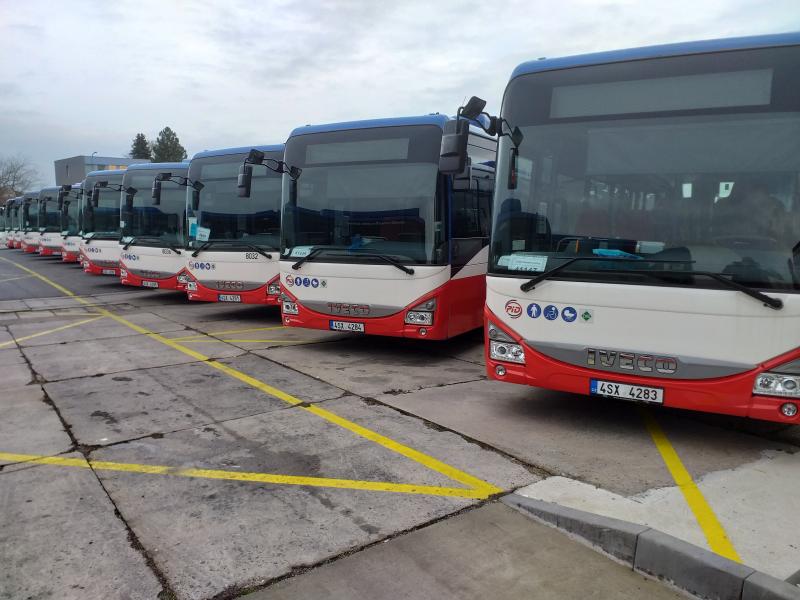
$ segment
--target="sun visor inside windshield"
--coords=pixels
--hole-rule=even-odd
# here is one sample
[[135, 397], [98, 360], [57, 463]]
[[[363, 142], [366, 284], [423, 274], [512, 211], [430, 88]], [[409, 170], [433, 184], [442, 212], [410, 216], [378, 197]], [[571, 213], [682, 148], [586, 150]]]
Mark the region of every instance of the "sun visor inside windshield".
[[800, 170], [800, 155], [795, 150], [797, 141], [800, 137], [800, 120], [796, 117], [778, 118], [773, 117], [728, 119], [711, 122], [694, 122], [655, 125], [597, 128], [588, 130], [587, 175], [674, 173], [776, 172]]

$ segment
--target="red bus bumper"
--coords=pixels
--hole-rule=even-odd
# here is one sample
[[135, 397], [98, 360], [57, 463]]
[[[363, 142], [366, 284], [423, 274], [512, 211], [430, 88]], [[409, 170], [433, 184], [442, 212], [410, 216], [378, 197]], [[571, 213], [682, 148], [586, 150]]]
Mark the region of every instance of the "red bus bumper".
[[61, 258], [62, 262], [66, 262], [70, 263], [79, 262], [79, 253], [77, 252], [71, 253], [66, 251], [62, 249]]
[[21, 249], [21, 241], [17, 240], [13, 240], [12, 243], [12, 248], [17, 249]]
[[202, 285], [199, 281], [192, 280], [194, 289], [186, 288], [187, 292], [187, 296], [190, 301], [209, 302], [219, 302], [219, 294], [234, 295], [241, 297], [241, 304], [250, 304], [272, 306], [281, 306], [281, 298], [280, 294], [274, 295], [268, 295], [267, 291], [269, 285], [278, 281], [278, 277], [274, 277], [269, 283], [253, 290], [243, 291], [225, 291], [213, 289]]
[[[664, 392], [663, 406], [668, 407], [773, 421], [790, 424], [800, 424], [800, 412], [793, 417], [786, 417], [780, 411], [780, 407], [788, 402], [800, 405], [800, 399], [754, 395], [752, 389], [756, 375], [800, 356], [800, 349], [770, 360], [749, 371], [731, 376], [712, 379], [673, 379], [651, 378], [583, 368], [556, 360], [535, 350], [485, 308], [485, 317], [521, 345], [525, 352], [525, 364], [494, 360], [489, 357], [489, 339], [485, 332], [484, 352], [489, 379], [532, 386], [588, 396], [592, 378], [628, 384], [662, 388]], [[498, 375], [496, 370], [499, 365], [505, 369], [505, 375]], [[593, 398], [604, 399], [600, 395]]]
[[[185, 290], [185, 284], [178, 281], [178, 276], [184, 271], [168, 278], [142, 278], [130, 272], [130, 270], [123, 265], [120, 265], [119, 273], [120, 275], [120, 282], [124, 285], [136, 287], [141, 287], [147, 289], [153, 289], [174, 290], [181, 291]], [[144, 282], [154, 282], [158, 284], [157, 286], [148, 285], [144, 285]]]
[[24, 253], [35, 253], [37, 250], [39, 246], [37, 245], [39, 244], [35, 245], [28, 244], [24, 242], [21, 242], [21, 246], [20, 246]]
[[39, 254], [42, 256], [59, 256], [63, 253], [61, 250], [50, 247], [44, 246], [39, 246]]
[[119, 266], [114, 267], [108, 266], [100, 266], [83, 256], [82, 258], [83, 268], [84, 272], [93, 275], [100, 275], [119, 276]]
[[[436, 289], [416, 299], [396, 313], [383, 317], [363, 317], [345, 314], [339, 315], [331, 315], [314, 311], [297, 302], [295, 297], [282, 285], [283, 293], [297, 304], [298, 315], [282, 314], [284, 325], [325, 330], [332, 330], [331, 321], [342, 321], [350, 323], [363, 323], [365, 334], [418, 339], [444, 340], [480, 327], [482, 323], [481, 310], [485, 300], [485, 275], [461, 279], [453, 279]], [[432, 325], [407, 324], [405, 320], [407, 311], [434, 298], [437, 302]]]

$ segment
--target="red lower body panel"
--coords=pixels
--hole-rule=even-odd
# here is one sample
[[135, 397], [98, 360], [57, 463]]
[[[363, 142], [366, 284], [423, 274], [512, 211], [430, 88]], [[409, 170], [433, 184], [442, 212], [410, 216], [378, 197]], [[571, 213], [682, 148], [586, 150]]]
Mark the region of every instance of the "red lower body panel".
[[62, 252], [61, 256], [62, 262], [66, 262], [71, 263], [80, 261], [79, 253], [77, 252], [73, 253], [65, 251], [62, 247]]
[[[196, 290], [187, 290], [187, 296], [190, 301], [211, 302], [219, 302], [219, 294], [237, 295], [241, 297], [241, 304], [252, 304], [274, 306], [280, 306], [281, 302], [280, 295], [267, 295], [268, 283], [262, 286], [253, 290], [241, 291], [229, 290], [221, 290], [213, 289], [203, 285], [199, 282], [195, 280]], [[277, 277], [271, 283], [277, 281]]]
[[84, 256], [82, 256], [83, 268], [84, 272], [93, 275], [108, 275], [119, 276], [119, 266], [113, 267], [108, 266], [104, 267], [96, 264]]
[[[142, 278], [132, 273], [124, 264], [120, 264], [120, 281], [123, 285], [146, 288], [151, 287], [143, 285], [143, 281], [153, 282], [157, 282], [159, 287], [151, 289], [177, 290], [181, 291], [185, 289], [185, 284], [178, 282], [178, 276], [180, 273], [168, 278]], [[124, 269], [126, 275], [123, 277], [121, 273]]]
[[36, 252], [38, 248], [38, 244], [36, 245], [28, 244], [24, 242], [21, 242], [21, 246], [20, 246], [24, 253], [34, 253]]
[[[313, 311], [297, 302], [299, 315], [283, 314], [283, 321], [285, 325], [307, 328], [330, 330], [330, 321], [344, 321], [352, 323], [363, 323], [366, 334], [420, 339], [443, 340], [482, 327], [482, 309], [485, 302], [485, 275], [478, 276], [450, 280], [442, 286], [415, 300], [398, 312], [384, 317], [363, 317], [352, 315], [331, 315]], [[405, 324], [406, 311], [435, 297], [437, 303], [432, 326]], [[296, 300], [286, 287], [282, 286], [284, 294]]]
[[13, 240], [12, 244], [12, 248], [17, 249], [21, 249], [21, 241], [17, 240]]
[[[526, 364], [520, 364], [494, 360], [489, 357], [489, 340], [485, 338], [485, 357], [489, 379], [585, 395], [589, 395], [591, 378], [628, 384], [664, 388], [664, 406], [668, 407], [796, 424], [800, 423], [800, 413], [793, 417], [786, 417], [779, 410], [780, 406], [792, 399], [755, 395], [751, 394], [756, 374], [800, 356], [800, 349], [767, 362], [749, 371], [731, 376], [712, 379], [678, 379], [652, 378], [584, 368], [559, 361], [537, 351], [526, 343], [514, 332], [503, 325], [489, 309], [485, 307], [485, 317], [524, 347]], [[507, 370], [504, 376], [498, 376], [495, 369], [500, 364]]]
[[58, 256], [62, 254], [61, 250], [56, 248], [44, 246], [39, 246], [39, 254], [42, 256]]

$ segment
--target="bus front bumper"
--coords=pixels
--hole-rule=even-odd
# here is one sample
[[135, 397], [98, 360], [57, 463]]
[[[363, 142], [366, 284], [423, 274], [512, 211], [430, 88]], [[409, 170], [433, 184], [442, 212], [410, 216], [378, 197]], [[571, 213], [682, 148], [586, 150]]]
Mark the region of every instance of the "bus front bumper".
[[123, 285], [154, 289], [174, 290], [181, 291], [185, 290], [185, 284], [180, 281], [180, 276], [186, 272], [182, 272], [166, 278], [144, 278], [134, 274], [126, 268], [125, 264], [120, 264], [119, 272], [120, 280]]
[[[280, 292], [272, 294], [268, 293], [270, 286], [276, 285], [277, 277], [268, 283], [253, 290], [239, 291], [241, 290], [220, 290], [207, 287], [194, 279], [189, 275], [189, 281], [185, 286], [188, 300], [202, 302], [220, 302], [224, 301], [244, 304], [274, 306], [281, 306], [281, 297]], [[221, 300], [220, 297], [225, 298], [229, 300]]]

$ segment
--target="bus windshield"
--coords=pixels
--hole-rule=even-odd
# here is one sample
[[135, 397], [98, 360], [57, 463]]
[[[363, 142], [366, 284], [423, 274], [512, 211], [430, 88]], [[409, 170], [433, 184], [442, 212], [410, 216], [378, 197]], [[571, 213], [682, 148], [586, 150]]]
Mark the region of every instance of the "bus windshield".
[[[248, 245], [266, 249], [277, 250], [280, 236], [280, 212], [281, 182], [280, 175], [264, 167], [254, 166], [250, 198], [240, 198], [237, 194], [237, 175], [247, 154], [233, 154], [192, 160], [188, 177], [193, 181], [200, 181], [204, 186], [200, 191], [198, 208], [190, 218], [190, 246], [197, 247], [207, 242], [223, 242], [213, 250], [235, 250]], [[199, 193], [188, 187], [186, 199], [190, 207], [193, 195]], [[282, 153], [267, 152], [266, 157], [282, 161]]]
[[[123, 235], [135, 238], [139, 245], [156, 245], [160, 243], [184, 246], [185, 198], [185, 187], [171, 181], [162, 181], [160, 204], [154, 205], [151, 192], [154, 179], [158, 171], [154, 169], [138, 171], [132, 171], [124, 178], [124, 188], [132, 187], [136, 190], [130, 210], [123, 201], [121, 209], [121, 220], [123, 224]], [[173, 177], [185, 177], [186, 171], [171, 169]]]
[[283, 239], [282, 254], [284, 258], [303, 257], [316, 248], [329, 248], [337, 252], [321, 252], [316, 260], [336, 262], [374, 261], [377, 253], [400, 262], [416, 264], [443, 264], [447, 259], [444, 242], [443, 194], [438, 188], [438, 159], [441, 141], [441, 129], [428, 125], [358, 129], [300, 135], [290, 138], [286, 146], [286, 163], [303, 169], [296, 185], [284, 175]]
[[61, 219], [61, 227], [62, 233], [72, 236], [78, 235], [80, 228], [79, 220], [80, 214], [80, 207], [81, 189], [74, 187], [64, 198], [64, 208]]
[[60, 212], [58, 206], [58, 200], [59, 188], [54, 188], [45, 192], [40, 195], [40, 212], [38, 221], [39, 231], [46, 232], [56, 232], [60, 231]]
[[719, 287], [713, 278], [681, 275], [681, 271], [715, 273], [752, 288], [800, 290], [800, 94], [796, 85], [797, 48], [781, 48], [732, 52], [603, 65], [521, 75], [508, 84], [502, 115], [525, 134], [517, 150], [505, 136], [499, 146], [490, 271], [497, 275], [534, 276], [576, 257], [583, 258], [558, 273], [558, 279]]
[[[95, 176], [91, 178], [87, 178], [83, 203], [83, 221], [84, 235], [91, 234], [96, 238], [117, 239], [120, 234], [120, 191], [110, 186], [120, 186], [122, 179], [122, 172], [118, 175], [105, 177]], [[98, 206], [94, 207], [91, 200], [93, 185], [99, 181], [107, 181], [109, 187], [99, 188], [99, 197]]]
[[27, 197], [23, 206], [23, 227], [25, 231], [38, 231], [39, 211], [39, 202], [38, 197]]

